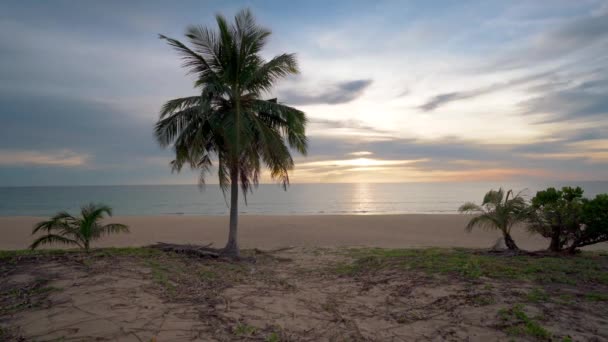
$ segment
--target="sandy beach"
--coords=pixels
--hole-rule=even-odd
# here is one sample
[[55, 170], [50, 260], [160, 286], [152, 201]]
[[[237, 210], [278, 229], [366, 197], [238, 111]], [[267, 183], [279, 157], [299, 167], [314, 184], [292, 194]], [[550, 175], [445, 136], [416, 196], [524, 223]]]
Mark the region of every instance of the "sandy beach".
[[[18, 340], [211, 341], [414, 341], [605, 340], [608, 336], [606, 317], [608, 259], [604, 253], [583, 254], [573, 257], [513, 255], [466, 249], [415, 249], [376, 250], [363, 248], [369, 246], [399, 248], [435, 246], [489, 248], [499, 236], [499, 232], [478, 230], [465, 233], [466, 215], [406, 215], [331, 216], [240, 216], [240, 237], [246, 260], [202, 258], [150, 248], [132, 249], [100, 249], [87, 253], [4, 253], [0, 268], [4, 280], [0, 288], [0, 340]], [[123, 216], [111, 220], [131, 225], [132, 233], [103, 238], [93, 247], [149, 245], [161, 240], [165, 242], [224, 245], [228, 218], [208, 216]], [[41, 217], [2, 217], [0, 221], [0, 249], [24, 249], [29, 244], [31, 227]], [[544, 249], [549, 242], [518, 228], [512, 234], [520, 247], [531, 250]], [[592, 247], [607, 249], [605, 244]], [[347, 249], [340, 246], [365, 247]]]
[[[474, 230], [470, 233], [465, 232], [464, 227], [468, 218], [462, 215], [450, 215], [404, 214], [405, 215], [370, 215], [366, 216], [346, 215], [292, 216], [265, 216], [241, 215], [240, 220], [240, 242], [242, 248], [272, 248], [288, 246], [321, 247], [352, 246], [371, 246], [393, 248], [424, 247], [452, 247], [485, 248], [490, 247], [500, 235], [497, 231]], [[217, 216], [125, 216], [112, 218], [111, 222], [120, 222], [130, 226], [131, 233], [105, 237], [93, 245], [97, 247], [120, 247], [149, 245], [160, 241], [165, 242], [201, 244], [213, 243], [216, 247], [222, 246], [226, 241], [228, 218]], [[31, 240], [30, 232], [33, 225], [44, 218], [40, 217], [0, 217], [0, 250], [26, 249]], [[522, 228], [515, 228], [513, 236], [520, 247], [526, 249], [542, 249], [547, 247], [549, 241], [536, 235], [531, 236]], [[592, 249], [608, 249], [606, 244], [593, 245]]]

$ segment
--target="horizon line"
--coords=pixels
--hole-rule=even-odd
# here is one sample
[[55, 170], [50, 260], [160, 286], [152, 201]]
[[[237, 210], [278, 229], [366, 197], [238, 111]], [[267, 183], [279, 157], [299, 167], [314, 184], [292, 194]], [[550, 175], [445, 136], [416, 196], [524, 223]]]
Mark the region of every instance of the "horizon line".
[[[407, 182], [309, 182], [293, 183], [288, 186], [295, 185], [314, 185], [321, 184], [328, 185], [346, 184], [344, 185], [365, 184], [425, 184], [448, 183], [494, 183], [498, 182], [511, 183], [555, 183], [559, 182], [568, 184], [575, 183], [583, 183], [608, 182], [608, 180], [546, 180], [542, 181], [534, 180], [503, 180], [499, 181], [487, 180], [464, 180], [462, 181], [433, 181], [419, 182], [415, 181]], [[207, 186], [219, 186], [219, 183], [210, 183], [201, 185], [196, 183], [162, 183], [156, 184], [148, 183], [146, 184], [89, 184], [67, 185], [63, 184], [55, 185], [0, 185], [0, 188], [41, 188], [64, 187], [126, 187], [149, 186], [194, 186], [203, 188]], [[259, 183], [259, 185], [275, 185], [281, 187], [281, 183]]]

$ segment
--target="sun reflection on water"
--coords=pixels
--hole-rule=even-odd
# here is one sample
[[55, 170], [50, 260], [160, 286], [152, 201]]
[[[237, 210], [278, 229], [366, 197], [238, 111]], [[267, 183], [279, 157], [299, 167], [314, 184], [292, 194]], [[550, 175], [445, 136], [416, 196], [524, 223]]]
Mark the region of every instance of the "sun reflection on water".
[[357, 183], [354, 187], [353, 191], [352, 202], [352, 207], [353, 211], [357, 214], [370, 214], [370, 204], [374, 203], [374, 199], [373, 192], [369, 183]]

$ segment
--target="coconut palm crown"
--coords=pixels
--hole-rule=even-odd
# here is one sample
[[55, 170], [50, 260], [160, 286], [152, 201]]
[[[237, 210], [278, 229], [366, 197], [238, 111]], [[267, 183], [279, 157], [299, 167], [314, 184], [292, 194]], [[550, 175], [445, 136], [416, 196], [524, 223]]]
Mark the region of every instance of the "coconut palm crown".
[[477, 214], [477, 216], [473, 217], [466, 226], [466, 230], [470, 232], [475, 227], [479, 227], [485, 229], [497, 229], [502, 232], [506, 246], [511, 250], [517, 250], [518, 248], [511, 236], [511, 228], [516, 224], [526, 220], [526, 211], [527, 205], [520, 193], [514, 194], [511, 189], [505, 193], [501, 187], [498, 191], [491, 190], [485, 194], [481, 206], [471, 202], [464, 203], [458, 210], [462, 213]]
[[202, 185], [215, 160], [220, 186], [225, 194], [230, 187], [230, 226], [228, 240], [223, 252], [230, 255], [238, 255], [237, 227], [238, 223], [238, 203], [239, 183], [244, 196], [257, 185], [263, 164], [270, 169], [270, 176], [286, 188], [289, 183], [288, 171], [295, 166], [289, 148], [305, 155], [307, 150], [307, 140], [305, 134], [306, 117], [303, 112], [280, 103], [275, 99], [261, 99], [269, 93], [276, 81], [291, 74], [298, 74], [297, 62], [294, 54], [281, 54], [267, 61], [260, 54], [270, 35], [270, 31], [257, 25], [250, 10], [242, 10], [236, 15], [233, 23], [229, 24], [223, 16], [216, 15], [217, 30], [199, 26], [189, 26], [185, 35], [189, 44], [161, 35], [182, 57], [184, 67], [197, 78], [194, 85], [199, 95], [173, 99], [164, 104], [160, 112], [160, 117], [155, 127], [155, 136], [162, 147], [173, 147], [176, 157], [171, 163], [173, 170], [179, 172], [185, 165], [200, 171], [199, 181]]
[[30, 249], [35, 249], [42, 245], [58, 243], [69, 245], [75, 245], [88, 251], [90, 247], [91, 242], [105, 235], [123, 232], [129, 232], [128, 226], [122, 224], [114, 223], [102, 225], [99, 221], [103, 219], [105, 215], [111, 216], [112, 212], [111, 208], [105, 205], [91, 204], [81, 207], [81, 216], [77, 217], [73, 216], [66, 212], [60, 212], [48, 220], [40, 222], [34, 226], [32, 234], [38, 234], [43, 232], [47, 233], [39, 237], [30, 245]]

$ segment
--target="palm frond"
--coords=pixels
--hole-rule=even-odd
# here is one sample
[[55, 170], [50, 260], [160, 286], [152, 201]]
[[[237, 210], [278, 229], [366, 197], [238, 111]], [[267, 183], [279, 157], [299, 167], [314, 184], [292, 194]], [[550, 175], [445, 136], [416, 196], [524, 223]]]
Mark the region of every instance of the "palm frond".
[[196, 107], [200, 106], [202, 100], [202, 96], [188, 96], [190, 97], [179, 98], [173, 99], [166, 102], [162, 107], [160, 113], [160, 117], [161, 119], [167, 116], [176, 112], [181, 111], [188, 108]]
[[42, 245], [52, 244], [55, 243], [59, 243], [69, 245], [76, 245], [82, 248], [82, 245], [76, 240], [70, 239], [65, 237], [61, 235], [53, 234], [46, 234], [46, 235], [39, 237], [28, 247], [33, 250], [37, 248]]
[[286, 138], [290, 146], [303, 155], [307, 154], [308, 141], [306, 135], [305, 128], [308, 121], [304, 112], [288, 106], [271, 101], [256, 100], [252, 102], [252, 108], [257, 111], [260, 119], [264, 120], [266, 125], [279, 129]]
[[474, 227], [478, 227], [486, 230], [495, 229], [500, 229], [499, 225], [497, 221], [497, 217], [490, 214], [485, 213], [478, 216], [473, 217], [469, 222], [465, 228], [470, 233]]
[[276, 81], [287, 76], [298, 74], [299, 72], [298, 66], [295, 54], [281, 54], [266, 62], [261, 62], [258, 68], [247, 76], [243, 81], [243, 87], [251, 94], [259, 95], [265, 92], [269, 92]]
[[482, 205], [486, 205], [490, 204], [495, 206], [500, 204], [502, 201], [504, 197], [504, 192], [502, 188], [501, 187], [498, 191], [492, 190], [488, 191], [485, 195], [483, 200]]
[[112, 217], [112, 210], [109, 206], [102, 204], [89, 203], [81, 208], [82, 218], [87, 221], [94, 222], [99, 220], [103, 218], [105, 214]]
[[63, 230], [67, 228], [77, 220], [68, 213], [63, 210], [54, 216], [49, 220], [40, 222], [35, 225], [32, 231], [32, 234], [38, 233], [42, 230], [49, 232], [56, 230]]

